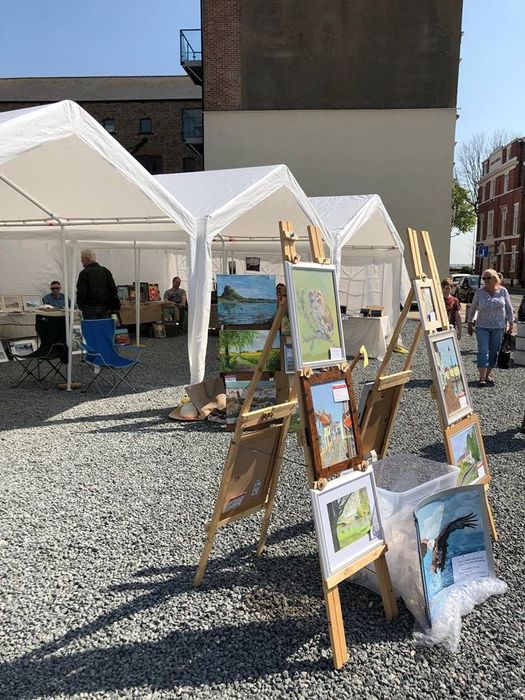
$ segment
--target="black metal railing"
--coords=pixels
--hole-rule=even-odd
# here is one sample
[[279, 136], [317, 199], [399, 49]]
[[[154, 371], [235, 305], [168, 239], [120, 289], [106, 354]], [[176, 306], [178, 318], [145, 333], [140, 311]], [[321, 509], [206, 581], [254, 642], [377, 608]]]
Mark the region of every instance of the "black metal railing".
[[202, 141], [203, 137], [203, 113], [201, 108], [188, 108], [182, 110], [182, 139], [183, 143], [191, 142]]
[[182, 29], [180, 32], [180, 57], [181, 65], [187, 63], [202, 62], [202, 34], [200, 29]]

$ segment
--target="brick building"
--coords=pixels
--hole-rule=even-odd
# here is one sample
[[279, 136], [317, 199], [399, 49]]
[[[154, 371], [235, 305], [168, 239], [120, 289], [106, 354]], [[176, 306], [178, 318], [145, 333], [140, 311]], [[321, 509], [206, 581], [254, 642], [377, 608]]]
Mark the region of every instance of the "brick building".
[[519, 138], [504, 146], [494, 150], [482, 164], [482, 174], [478, 189], [478, 218], [476, 244], [489, 247], [489, 257], [477, 258], [475, 271], [480, 272], [488, 267], [496, 269], [503, 274], [505, 283], [511, 285], [523, 284], [525, 280], [524, 233], [525, 225], [523, 212], [525, 203], [524, 180], [525, 139]]
[[309, 196], [367, 193], [379, 193], [402, 236], [407, 226], [430, 230], [441, 273], [448, 271], [450, 238], [451, 190], [456, 119], [456, 100], [461, 30], [462, 0], [373, 0], [249, 0], [202, 0], [202, 42], [198, 31], [181, 33], [181, 63], [197, 82], [202, 80], [205, 133], [204, 150], [206, 169], [286, 163]]
[[93, 117], [98, 121], [151, 173], [173, 173], [203, 169], [202, 147], [202, 111], [201, 88], [185, 76], [135, 76], [113, 77], [92, 77], [14, 78], [0, 79], [0, 111], [14, 110], [68, 99], [77, 102]]

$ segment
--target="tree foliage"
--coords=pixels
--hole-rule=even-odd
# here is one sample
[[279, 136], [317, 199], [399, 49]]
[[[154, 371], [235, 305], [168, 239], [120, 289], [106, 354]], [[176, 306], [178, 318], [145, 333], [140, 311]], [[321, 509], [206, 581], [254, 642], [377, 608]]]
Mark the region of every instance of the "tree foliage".
[[452, 187], [452, 228], [457, 230], [460, 234], [469, 232], [475, 226], [477, 217], [475, 207], [471, 201], [467, 189], [464, 187], [454, 177]]

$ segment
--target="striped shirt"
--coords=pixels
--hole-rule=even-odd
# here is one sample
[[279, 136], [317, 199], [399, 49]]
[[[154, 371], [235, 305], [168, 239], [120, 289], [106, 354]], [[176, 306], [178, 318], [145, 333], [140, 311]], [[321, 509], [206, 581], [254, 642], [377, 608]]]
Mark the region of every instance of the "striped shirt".
[[477, 327], [492, 329], [506, 327], [506, 322], [514, 322], [514, 315], [509, 294], [506, 288], [502, 287], [497, 288], [492, 296], [484, 287], [480, 287], [476, 292], [469, 310], [468, 321], [471, 323], [477, 310], [477, 317], [476, 321]]

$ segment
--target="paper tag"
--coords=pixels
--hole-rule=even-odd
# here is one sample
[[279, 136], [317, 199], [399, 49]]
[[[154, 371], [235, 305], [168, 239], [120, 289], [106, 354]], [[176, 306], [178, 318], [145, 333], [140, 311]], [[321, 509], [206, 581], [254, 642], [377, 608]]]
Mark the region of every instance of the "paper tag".
[[463, 408], [467, 406], [467, 397], [464, 395], [459, 397], [459, 401], [461, 408]]
[[243, 494], [240, 495], [235, 497], [234, 497], [226, 504], [224, 508], [224, 512], [227, 512], [236, 508], [240, 506], [245, 496], [244, 492]]
[[487, 555], [485, 550], [454, 557], [452, 559], [452, 565], [454, 582], [464, 581], [470, 579], [474, 579], [486, 577], [489, 575]]
[[332, 386], [333, 394], [333, 398], [334, 402], [340, 402], [349, 400], [349, 395], [348, 388], [345, 382], [338, 384], [333, 384]]
[[338, 347], [333, 347], [335, 348], [330, 348], [330, 359], [333, 360], [341, 360], [343, 359], [342, 354], [342, 349]]
[[262, 484], [261, 480], [257, 479], [254, 483], [252, 488], [251, 495], [253, 497], [258, 495]]

